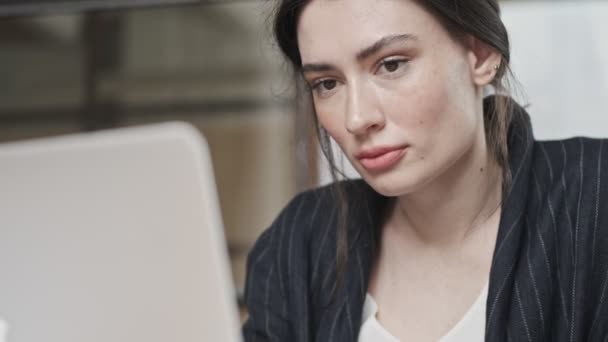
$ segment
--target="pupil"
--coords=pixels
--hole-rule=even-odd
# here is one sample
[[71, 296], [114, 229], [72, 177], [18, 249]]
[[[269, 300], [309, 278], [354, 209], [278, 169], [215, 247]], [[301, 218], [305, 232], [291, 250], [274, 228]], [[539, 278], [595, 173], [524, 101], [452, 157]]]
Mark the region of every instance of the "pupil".
[[324, 82], [324, 87], [328, 90], [330, 90], [334, 88], [336, 84], [336, 81], [334, 80], [327, 80], [325, 81]]
[[387, 61], [389, 62], [385, 62], [385, 69], [390, 72], [397, 70], [398, 66], [398, 62], [394, 61]]

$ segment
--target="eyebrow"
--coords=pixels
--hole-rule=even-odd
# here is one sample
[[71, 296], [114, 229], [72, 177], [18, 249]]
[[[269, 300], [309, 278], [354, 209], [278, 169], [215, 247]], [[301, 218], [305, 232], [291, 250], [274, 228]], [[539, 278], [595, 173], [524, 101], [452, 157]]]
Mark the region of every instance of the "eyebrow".
[[301, 69], [301, 72], [305, 74], [305, 73], [310, 72], [324, 72], [334, 70], [336, 69], [333, 65], [324, 63], [313, 63], [309, 64], [304, 64]]
[[385, 47], [395, 43], [405, 43], [412, 40], [416, 41], [418, 39], [415, 35], [409, 34], [401, 34], [397, 35], [392, 35], [386, 36], [380, 39], [368, 47], [363, 49], [356, 54], [357, 61], [361, 61], [375, 54]]
[[[405, 43], [408, 41], [416, 41], [418, 40], [417, 36], [410, 34], [401, 34], [397, 35], [392, 35], [386, 36], [378, 40], [370, 46], [363, 49], [356, 54], [356, 61], [362, 61], [375, 54], [387, 46], [396, 43]], [[302, 73], [313, 72], [323, 72], [337, 69], [333, 65], [325, 63], [310, 63], [308, 64], [304, 64], [301, 69]]]

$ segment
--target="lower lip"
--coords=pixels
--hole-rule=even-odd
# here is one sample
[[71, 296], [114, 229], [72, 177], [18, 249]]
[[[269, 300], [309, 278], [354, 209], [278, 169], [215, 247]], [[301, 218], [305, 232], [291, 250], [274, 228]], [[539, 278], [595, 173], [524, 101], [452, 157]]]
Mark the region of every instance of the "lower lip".
[[361, 164], [367, 171], [374, 172], [383, 171], [389, 169], [395, 165], [405, 156], [406, 152], [406, 148], [397, 150], [391, 151], [376, 157], [372, 158], [363, 158], [359, 159]]

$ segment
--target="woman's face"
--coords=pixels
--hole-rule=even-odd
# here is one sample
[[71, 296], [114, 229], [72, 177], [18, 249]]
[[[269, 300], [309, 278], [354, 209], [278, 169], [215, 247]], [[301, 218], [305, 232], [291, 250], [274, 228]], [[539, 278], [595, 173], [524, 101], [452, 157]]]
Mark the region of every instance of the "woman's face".
[[303, 9], [298, 26], [298, 39], [304, 77], [311, 86], [317, 115], [320, 123], [339, 145], [352, 164], [367, 182], [379, 192], [388, 196], [398, 196], [419, 190], [454, 167], [483, 137], [483, 122], [481, 102], [481, 84], [476, 74], [479, 62], [475, 53], [451, 37], [433, 16], [412, 0], [313, 0]]

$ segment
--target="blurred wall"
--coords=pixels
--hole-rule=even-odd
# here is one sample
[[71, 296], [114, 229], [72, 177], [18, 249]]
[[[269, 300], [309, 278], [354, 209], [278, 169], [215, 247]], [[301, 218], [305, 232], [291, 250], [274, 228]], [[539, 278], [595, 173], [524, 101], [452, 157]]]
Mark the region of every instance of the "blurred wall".
[[539, 139], [553, 139], [577, 136], [608, 137], [608, 48], [606, 37], [608, 33], [608, 3], [589, 1], [563, 1], [561, 2], [506, 2], [502, 5], [503, 20], [509, 31], [512, 44], [512, 66], [516, 77], [521, 83], [523, 94], [516, 94], [521, 103], [530, 105], [529, 110], [532, 120], [535, 136]]
[[288, 73], [270, 39], [267, 19], [273, 6], [265, 0], [207, 5], [100, 12], [92, 14], [68, 14], [47, 16], [0, 19], [0, 107], [0, 141], [10, 141], [99, 129], [177, 120], [190, 122], [200, 129], [209, 141], [237, 287], [242, 290], [246, 255], [255, 240], [296, 192], [296, 129]]

